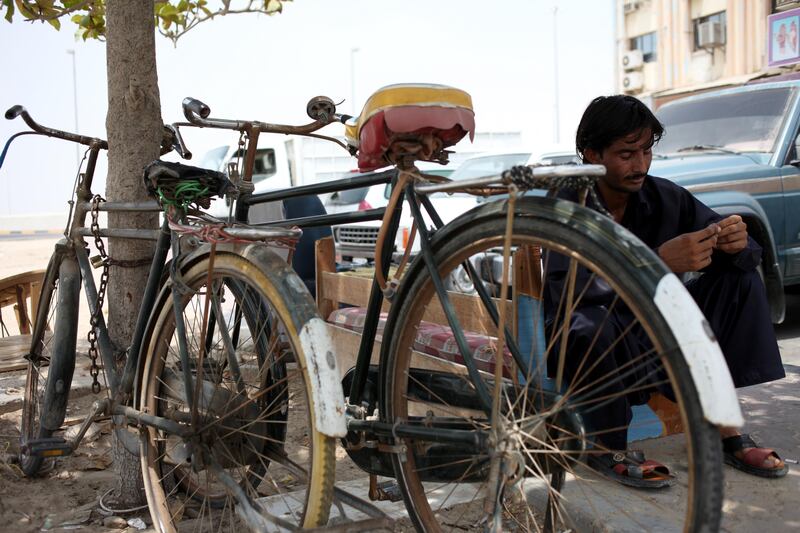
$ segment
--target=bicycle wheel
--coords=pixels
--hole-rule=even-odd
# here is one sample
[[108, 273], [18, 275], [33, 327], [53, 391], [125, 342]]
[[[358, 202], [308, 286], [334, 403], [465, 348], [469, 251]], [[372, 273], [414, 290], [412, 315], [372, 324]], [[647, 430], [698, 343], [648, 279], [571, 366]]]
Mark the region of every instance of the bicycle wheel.
[[[455, 308], [471, 301], [460, 319], [480, 377], [469, 377], [455, 349], [447, 352], [447, 333], [428, 321], [442, 322], [443, 311], [430, 274], [418, 258], [403, 281], [387, 323], [382, 351], [382, 419], [426, 427], [468, 430], [483, 437], [478, 444], [439, 443], [418, 438], [395, 438], [405, 452], [393, 454], [393, 465], [411, 520], [419, 531], [509, 530], [550, 531], [597, 529], [646, 531], [654, 528], [713, 531], [719, 526], [722, 489], [720, 437], [712, 425], [704, 419], [697, 391], [676, 338], [653, 299], [661, 278], [678, 281], [645, 246], [626, 230], [598, 214], [569, 202], [538, 198], [518, 199], [512, 233], [511, 298], [505, 302], [508, 338], [504, 348], [497, 411], [487, 410], [477, 399], [476, 381], [485, 384], [490, 397], [494, 392], [499, 328], [477, 296], [449, 294]], [[442, 280], [470, 263], [474, 268], [473, 284], [483, 286], [489, 294], [500, 295], [507, 201], [472, 210], [438, 232], [430, 244]], [[627, 438], [639, 440], [628, 447], [646, 450], [649, 459], [657, 459], [679, 473], [672, 488], [645, 491], [627, 488], [598, 474], [593, 459], [624, 450]], [[653, 419], [612, 425], [599, 416], [622, 406], [622, 417], [648, 400], [655, 391], [674, 399], [685, 433], [661, 437], [662, 423]], [[557, 291], [558, 279], [540, 275], [570, 258], [577, 267], [578, 279], [571, 291], [567, 281]], [[561, 323], [576, 327], [589, 317], [599, 326], [584, 344], [577, 342], [573, 328], [567, 341]], [[541, 312], [542, 295], [554, 295], [549, 314]], [[619, 360], [622, 345], [630, 349], [627, 361]], [[599, 303], [598, 288], [612, 300]], [[684, 290], [686, 307], [695, 304]], [[542, 249], [541, 261], [531, 252]]]
[[77, 312], [79, 304], [80, 276], [74, 261], [61, 261], [59, 255], [54, 254], [46, 270], [31, 338], [20, 428], [20, 450], [19, 461], [20, 467], [26, 476], [35, 476], [42, 467], [45, 458], [27, 455], [23, 451], [26, 443], [31, 440], [51, 437], [63, 422], [67, 399], [75, 363], [75, 352], [77, 332]]
[[[239, 514], [255, 513], [257, 522], [269, 513], [295, 526], [318, 526], [327, 523], [334, 482], [335, 440], [317, 431], [309, 372], [299, 338], [300, 329], [315, 313], [315, 305], [297, 277], [276, 255], [267, 270], [238, 255], [218, 251], [209, 277], [209, 257], [195, 263], [181, 277], [190, 290], [180, 298], [180, 313], [185, 327], [191, 379], [187, 383], [182, 364], [171, 293], [161, 300], [148, 341], [139, 400], [140, 409], [174, 420], [189, 432], [182, 436], [148, 426], [142, 446], [142, 467], [151, 515], [159, 531], [187, 531], [232, 531], [247, 525]], [[206, 298], [212, 296], [206, 312]]]

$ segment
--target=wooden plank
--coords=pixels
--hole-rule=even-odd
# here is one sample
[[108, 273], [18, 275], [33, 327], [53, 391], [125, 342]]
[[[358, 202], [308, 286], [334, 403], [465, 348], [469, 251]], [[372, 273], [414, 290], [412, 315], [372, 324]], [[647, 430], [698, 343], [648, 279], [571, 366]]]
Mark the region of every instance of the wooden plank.
[[[338, 363], [342, 377], [347, 371], [355, 366], [357, 356], [361, 338], [359, 333], [328, 323], [328, 330], [334, 345]], [[466, 366], [413, 350], [412, 357], [412, 367], [463, 375], [467, 375]], [[378, 364], [381, 342], [377, 339], [374, 343], [371, 359], [371, 364]]]
[[[493, 323], [479, 297], [455, 292], [447, 292], [463, 330], [476, 333], [485, 333], [494, 336], [495, 330]], [[423, 317], [424, 321], [440, 324], [447, 325], [446, 316], [437, 298], [433, 303], [427, 307]], [[511, 318], [513, 310], [510, 300], [506, 300], [506, 316]], [[493, 297], [494, 304], [499, 308], [501, 301]]]
[[[333, 301], [366, 308], [372, 283], [372, 279], [341, 273], [324, 272], [321, 277], [324, 288], [321, 292], [318, 284], [318, 294], [322, 292], [324, 297]], [[492, 330], [492, 322], [478, 296], [452, 292], [448, 292], [449, 296], [463, 330], [479, 333], [484, 333]], [[447, 325], [447, 320], [438, 299], [427, 307], [423, 319], [429, 322]], [[511, 318], [512, 308], [511, 301], [507, 300], [506, 315]], [[384, 300], [382, 311], [388, 311], [390, 304]], [[494, 304], [500, 306], [500, 299], [493, 298]]]
[[[361, 307], [367, 307], [372, 284], [372, 277], [368, 278], [344, 272], [342, 273], [322, 272], [322, 282], [324, 286], [322, 293], [324, 298], [329, 300], [338, 304], [346, 304]], [[384, 299], [382, 306], [382, 311], [388, 311], [390, 304]]]
[[326, 285], [325, 274], [335, 273], [336, 269], [335, 260], [335, 244], [332, 236], [319, 239], [315, 242], [315, 261], [316, 265], [315, 274], [316, 292], [317, 306], [323, 319], [327, 319], [334, 309], [338, 308], [338, 301], [333, 300], [326, 294], [330, 285]]
[[[22, 357], [29, 352], [31, 340], [30, 335], [16, 335], [11, 337], [0, 338], [0, 372], [5, 372], [19, 370], [27, 368], [27, 361]], [[88, 341], [80, 338], [77, 341], [77, 350], [79, 354], [85, 354], [88, 350]]]

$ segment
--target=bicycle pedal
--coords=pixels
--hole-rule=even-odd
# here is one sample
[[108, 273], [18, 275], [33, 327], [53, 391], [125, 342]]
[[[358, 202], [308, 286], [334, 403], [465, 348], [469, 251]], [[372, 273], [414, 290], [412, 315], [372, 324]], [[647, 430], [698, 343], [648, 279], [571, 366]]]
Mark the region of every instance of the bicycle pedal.
[[50, 437], [52, 438], [32, 439], [29, 440], [21, 446], [21, 452], [27, 456], [40, 457], [56, 457], [70, 455], [73, 450], [69, 442], [60, 437]]

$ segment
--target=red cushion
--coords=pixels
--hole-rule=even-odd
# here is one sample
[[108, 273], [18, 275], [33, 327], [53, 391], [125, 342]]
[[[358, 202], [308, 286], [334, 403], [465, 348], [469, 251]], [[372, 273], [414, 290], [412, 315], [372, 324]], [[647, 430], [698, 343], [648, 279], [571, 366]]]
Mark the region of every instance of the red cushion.
[[[463, 365], [465, 360], [460, 353], [455, 338], [450, 327], [423, 321], [419, 325], [413, 348], [420, 352]], [[468, 347], [479, 370], [494, 373], [494, 363], [497, 339], [493, 337], [471, 332], [464, 332]], [[358, 307], [350, 307], [333, 311], [328, 318], [329, 322], [346, 329], [360, 333], [363, 329], [364, 322], [366, 317], [366, 308]], [[509, 378], [512, 359], [510, 352], [504, 346], [504, 376]], [[376, 338], [381, 339], [386, 320], [387, 313], [381, 313]]]

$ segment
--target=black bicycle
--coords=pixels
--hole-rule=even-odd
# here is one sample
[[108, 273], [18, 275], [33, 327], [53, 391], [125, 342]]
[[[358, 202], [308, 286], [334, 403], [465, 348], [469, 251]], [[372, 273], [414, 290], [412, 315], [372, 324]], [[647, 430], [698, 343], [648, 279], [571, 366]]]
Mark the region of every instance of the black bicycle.
[[[467, 133], [449, 113], [472, 112], [468, 94], [441, 86], [399, 85], [378, 90], [357, 119], [346, 120], [346, 148], [369, 168], [391, 165], [395, 170], [364, 174], [342, 180], [239, 198], [237, 214], [244, 221], [250, 205], [390, 182], [393, 194], [387, 207], [348, 215], [326, 215], [279, 222], [309, 227], [382, 219], [369, 302], [350, 329], [362, 334], [355, 365], [344, 377], [348, 435], [341, 442], [351, 458], [370, 475], [370, 498], [388, 499], [401, 494], [411, 521], [419, 531], [506, 529], [558, 531], [603, 525], [648, 530], [655, 524], [689, 531], [714, 530], [719, 526], [722, 493], [721, 452], [715, 424], [734, 423], [739, 415], [718, 345], [689, 294], [650, 249], [606, 215], [582, 206], [603, 167], [576, 165], [511, 169], [501, 175], [456, 183], [418, 171], [415, 161], [447, 161], [447, 148]], [[656, 493], [626, 490], [599, 477], [589, 457], [622, 453], [603, 444], [604, 434], [626, 428], [638, 447], [667, 461], [679, 476], [654, 475], [677, 487]], [[387, 281], [400, 214], [405, 203], [412, 213], [421, 248], [400, 279]], [[593, 307], [596, 322], [606, 325], [621, 311], [630, 317], [625, 326], [603, 328], [603, 337], [572, 343], [568, 327], [578, 306], [592, 306], [598, 286], [609, 299]], [[625, 426], [597, 430], [586, 424], [586, 414], [621, 399], [651, 406], [649, 419], [637, 417]], [[429, 196], [457, 190], [494, 198], [445, 225], [440, 219]], [[247, 132], [259, 122], [213, 119], [189, 112], [190, 124]], [[639, 355], [610, 372], [603, 370], [614, 345], [636, 342]], [[662, 524], [656, 519], [677, 508], [684, 512], [680, 523]], [[336, 114], [328, 100], [322, 108], [308, 109], [313, 119]], [[554, 198], [556, 191], [572, 187], [579, 203]], [[632, 455], [624, 460], [645, 472], [648, 466]], [[377, 476], [396, 477], [395, 492], [390, 484], [379, 485]], [[380, 359], [371, 358], [378, 334], [381, 340]], [[385, 324], [379, 314], [386, 300], [391, 303]], [[591, 355], [601, 340], [610, 349]], [[397, 109], [396, 121], [386, 114]]]
[[[159, 531], [175, 531], [181, 519], [198, 530], [266, 529], [272, 523], [288, 529], [325, 525], [333, 495], [335, 438], [344, 434], [341, 388], [322, 399], [318, 382], [338, 381], [338, 372], [313, 301], [301, 280], [271, 247], [291, 248], [303, 233], [296, 228], [259, 228], [221, 222], [201, 212], [213, 198], [247, 192], [251, 173], [232, 183], [224, 174], [175, 163], [154, 162], [144, 170], [144, 184], [156, 200], [143, 203], [106, 202], [91, 190], [98, 155], [108, 147], [106, 141], [41, 126], [19, 105], [6, 112], [6, 119], [22, 118], [34, 133], [87, 145], [86, 169], [79, 174], [65, 237], [57, 244], [47, 268], [31, 340], [21, 425], [20, 466], [26, 475], [34, 476], [48, 459], [73, 453], [95, 418], [112, 415], [117, 427], [116, 433], [131, 453], [141, 454], [142, 470], [149, 507]], [[104, 319], [103, 304], [112, 259], [106, 255], [103, 238], [155, 239], [156, 248], [124, 369], [119, 370]], [[105, 391], [72, 439], [65, 440], [62, 431], [75, 366], [81, 286], [91, 311], [90, 355], [93, 392]], [[158, 230], [100, 228], [100, 212], [163, 211], [163, 222]], [[185, 159], [191, 157], [176, 127], [165, 129], [162, 153], [175, 148]], [[291, 513], [271, 514], [258, 499], [287, 496], [295, 503]], [[274, 126], [288, 133], [311, 133], [331, 121], [322, 119], [301, 127]], [[90, 260], [85, 239], [93, 238], [100, 255]], [[99, 288], [92, 277], [93, 266], [102, 269]]]
[[[189, 517], [196, 529], [232, 530], [243, 516], [253, 529], [324, 526], [332, 514], [348, 514], [348, 505], [372, 518], [362, 527], [386, 527], [387, 515], [356, 493], [332, 485], [335, 435], [354, 462], [370, 475], [371, 498], [395, 499], [390, 486], [377, 484], [377, 476], [394, 477], [412, 523], [419, 531], [508, 529], [558, 531], [605, 525], [614, 529], [620, 516], [638, 529], [648, 530], [665, 509], [684, 509], [683, 521], [664, 526], [693, 531], [718, 529], [721, 503], [721, 449], [714, 425], [736, 417], [714, 406], [714, 400], [734, 391], [717, 373], [724, 360], [689, 294], [652, 251], [602, 213], [552, 196], [560, 188], [571, 187], [583, 201], [604, 169], [595, 166], [525, 167], [467, 182], [452, 182], [417, 171], [415, 161], [446, 161], [448, 147], [467, 132], [443, 126], [441, 109], [472, 110], [467, 94], [452, 89], [396, 85], [376, 93], [358, 119], [337, 114], [331, 99], [315, 97], [307, 108], [314, 129], [333, 122], [347, 122], [347, 142], [330, 138], [370, 165], [394, 165], [393, 170], [262, 194], [247, 194], [260, 132], [311, 134], [311, 130], [252, 121], [209, 118], [210, 108], [195, 99], [183, 101], [188, 122], [174, 125], [237, 130], [243, 143], [241, 163], [230, 176], [238, 195], [231, 209], [241, 224], [254, 204], [391, 182], [392, 196], [386, 208], [253, 225], [242, 232], [282, 231], [281, 226], [306, 227], [383, 219], [374, 276], [362, 325], [351, 328], [362, 335], [354, 369], [339, 371], [331, 325], [323, 323], [295, 275], [262, 246], [245, 245], [226, 255], [222, 244], [202, 244], [192, 252], [176, 248], [208, 234], [182, 233], [209, 221], [199, 210], [172, 206], [161, 236], [140, 329], [120, 385], [136, 399], [131, 407], [116, 395], [102, 407], [142, 428], [142, 460], [151, 513], [158, 531], [172, 531]], [[586, 458], [621, 452], [603, 445], [604, 433], [587, 425], [586, 414], [620, 399], [642, 404], [664, 391], [683, 431], [663, 438], [664, 421], [626, 424], [629, 433], [641, 432], [640, 447], [666, 458], [680, 473], [675, 488], [655, 493], [624, 491], [600, 479]], [[613, 297], [595, 310], [598, 323], [606, 324], [622, 309], [631, 319], [624, 328], [605, 328], [606, 337], [572, 345], [568, 327], [578, 306], [592, 305], [597, 286]], [[402, 204], [410, 207], [421, 246], [400, 280], [387, 280]], [[428, 195], [455, 190], [496, 198], [443, 225]], [[56, 430], [58, 424], [44, 423], [32, 406], [52, 400], [34, 387], [26, 399], [26, 454], [37, 462], [43, 432]], [[640, 354], [611, 373], [599, 371], [611, 350], [589, 357], [600, 340], [607, 346], [637, 342]], [[40, 346], [52, 345], [44, 324], [35, 329], [30, 374], [39, 377], [46, 359]], [[391, 119], [378, 128], [368, 122], [392, 106], [413, 106], [401, 131], [393, 131]], [[82, 243], [84, 217], [93, 207], [84, 184], [71, 235]], [[82, 244], [64, 249], [55, 264], [74, 255], [86, 274], [90, 269]], [[51, 272], [46, 287], [65, 292], [63, 279]], [[361, 131], [378, 132], [385, 142], [369, 144]], [[554, 292], [554, 260], [565, 265]], [[380, 358], [370, 360], [378, 333], [381, 337]], [[391, 303], [385, 324], [379, 316], [384, 299]], [[85, 275], [90, 304], [96, 300], [90, 276]], [[62, 356], [49, 356], [52, 377]], [[69, 390], [57, 385], [47, 378], [47, 390]], [[178, 226], [174, 212], [189, 216]], [[170, 245], [176, 259], [165, 262]]]

